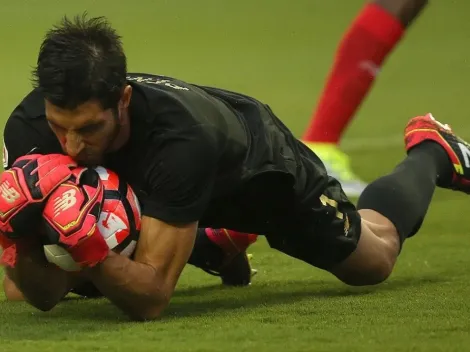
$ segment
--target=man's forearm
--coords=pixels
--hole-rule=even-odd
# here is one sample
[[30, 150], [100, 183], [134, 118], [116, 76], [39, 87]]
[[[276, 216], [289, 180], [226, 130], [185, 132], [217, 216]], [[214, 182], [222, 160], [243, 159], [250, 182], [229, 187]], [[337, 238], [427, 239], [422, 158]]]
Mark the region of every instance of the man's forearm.
[[100, 292], [132, 318], [139, 320], [149, 320], [157, 318], [169, 303], [171, 292], [165, 288], [164, 280], [161, 274], [150, 265], [137, 262], [131, 260], [126, 257], [110, 252], [106, 260], [95, 267], [88, 269], [83, 272], [86, 277], [93, 282]]
[[26, 246], [19, 244], [17, 247], [17, 260], [15, 268], [7, 267], [6, 272], [8, 276], [15, 284], [30, 304], [39, 309], [45, 311], [52, 309], [67, 293], [69, 288], [69, 284], [68, 273], [47, 262], [44, 255], [41, 245], [31, 246]]

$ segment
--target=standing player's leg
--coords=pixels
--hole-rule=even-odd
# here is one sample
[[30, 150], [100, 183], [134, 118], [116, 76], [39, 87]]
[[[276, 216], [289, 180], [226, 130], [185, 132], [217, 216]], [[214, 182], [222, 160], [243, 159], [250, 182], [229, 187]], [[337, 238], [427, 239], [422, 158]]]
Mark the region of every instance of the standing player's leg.
[[350, 27], [343, 38], [337, 51], [335, 61], [317, 107], [313, 114], [309, 125], [303, 137], [303, 141], [322, 159], [330, 174], [340, 181], [346, 194], [350, 196], [357, 196], [363, 191], [365, 184], [351, 170], [348, 157], [338, 147], [342, 135], [360, 105], [367, 95], [381, 66], [387, 57], [393, 50], [407, 28], [427, 4], [427, 0], [375, 0], [365, 6]]
[[358, 202], [359, 213], [362, 220], [361, 235], [355, 251], [341, 263], [331, 268], [330, 271], [345, 283], [353, 285], [366, 285], [379, 283], [390, 275], [404, 241], [415, 234], [421, 226], [430, 203], [436, 186], [470, 193], [470, 166], [468, 160], [470, 153], [470, 145], [454, 135], [448, 126], [440, 124], [429, 114], [411, 120], [405, 131], [405, 139], [408, 156], [392, 173], [373, 182], [366, 188]]

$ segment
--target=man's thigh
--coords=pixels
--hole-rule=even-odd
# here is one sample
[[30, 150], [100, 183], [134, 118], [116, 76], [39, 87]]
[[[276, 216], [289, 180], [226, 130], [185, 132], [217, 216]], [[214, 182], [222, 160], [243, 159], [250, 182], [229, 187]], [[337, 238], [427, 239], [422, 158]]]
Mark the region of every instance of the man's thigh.
[[292, 209], [286, 210], [286, 216], [278, 223], [276, 231], [266, 234], [267, 239], [271, 247], [300, 260], [322, 269], [329, 270], [345, 259], [356, 249], [361, 233], [361, 219], [355, 207], [347, 197], [336, 179], [329, 177], [325, 187], [318, 196], [318, 193], [304, 196]]

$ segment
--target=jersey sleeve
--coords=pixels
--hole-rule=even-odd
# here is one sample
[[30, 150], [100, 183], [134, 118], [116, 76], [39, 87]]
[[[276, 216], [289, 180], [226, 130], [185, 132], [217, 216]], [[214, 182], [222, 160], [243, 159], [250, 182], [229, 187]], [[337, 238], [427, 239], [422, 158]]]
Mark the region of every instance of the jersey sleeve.
[[143, 214], [170, 223], [188, 223], [200, 220], [210, 200], [216, 173], [217, 148], [213, 138], [209, 138], [206, 128], [202, 125], [198, 125], [166, 138], [164, 143], [149, 152], [154, 156], [149, 158], [146, 178], [150, 186], [151, 192], [143, 201]]
[[33, 127], [14, 115], [12, 115], [8, 120], [4, 128], [3, 137], [3, 165], [4, 169], [10, 168], [16, 159], [31, 152], [35, 148], [41, 148], [40, 142], [41, 140], [40, 136], [37, 130]]

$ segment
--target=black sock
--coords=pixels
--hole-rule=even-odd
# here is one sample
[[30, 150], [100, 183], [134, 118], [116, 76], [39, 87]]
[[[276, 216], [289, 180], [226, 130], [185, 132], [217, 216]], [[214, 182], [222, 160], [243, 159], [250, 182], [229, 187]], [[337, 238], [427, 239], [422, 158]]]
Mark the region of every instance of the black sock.
[[401, 244], [407, 238], [415, 234], [420, 228], [432, 198], [438, 179], [440, 183], [446, 183], [450, 180], [452, 167], [450, 160], [443, 148], [436, 143], [429, 141], [418, 145], [411, 150], [405, 160], [397, 166], [391, 174], [382, 177], [371, 183], [364, 191], [358, 201], [357, 209], [371, 209], [378, 212], [390, 220], [395, 226], [400, 236]]
[[188, 261], [188, 263], [205, 270], [216, 270], [220, 268], [224, 260], [225, 255], [222, 249], [212, 241], [208, 238], [204, 228], [199, 228], [197, 232], [195, 243], [192, 253]]

